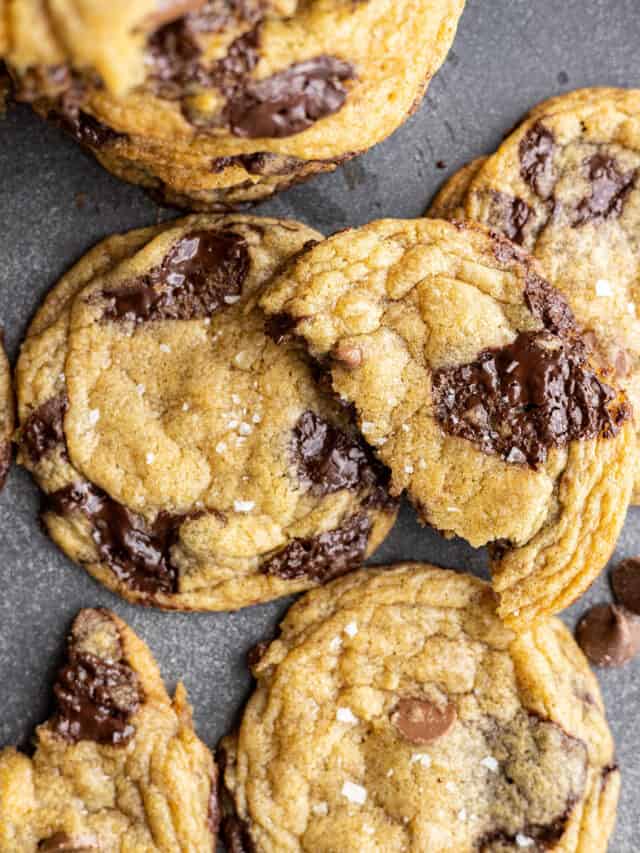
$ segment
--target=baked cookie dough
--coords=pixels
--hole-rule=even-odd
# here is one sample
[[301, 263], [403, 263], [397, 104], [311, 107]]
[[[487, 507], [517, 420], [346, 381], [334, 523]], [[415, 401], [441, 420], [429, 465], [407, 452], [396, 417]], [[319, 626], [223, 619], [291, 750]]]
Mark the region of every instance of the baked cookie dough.
[[[617, 381], [627, 394], [636, 414], [636, 431], [640, 433], [640, 247], [637, 238], [637, 223], [640, 213], [640, 90], [590, 89], [569, 93], [538, 105], [493, 156], [474, 162], [452, 178], [435, 200], [429, 214], [436, 217], [473, 220], [499, 230], [531, 252], [539, 260], [550, 282], [564, 294], [598, 359], [615, 367]], [[634, 503], [640, 502], [640, 455], [636, 453]]]
[[465, 0], [207, 0], [121, 0], [105, 5], [103, 0], [64, 1], [36, 6], [31, 0], [15, 0], [0, 10], [0, 55], [4, 51], [20, 99], [31, 101], [38, 112], [61, 124], [114, 174], [152, 190], [167, 202], [200, 210], [260, 199], [363, 152], [392, 133], [417, 108], [430, 80], [447, 56]]
[[265, 318], [254, 302], [272, 274], [319, 234], [295, 222], [237, 216], [221, 217], [194, 216], [171, 224], [113, 237], [94, 248], [56, 285], [35, 318], [21, 351], [16, 374], [19, 415], [19, 457], [47, 495], [43, 520], [55, 543], [105, 585], [131, 601], [178, 609], [229, 610], [308, 588], [359, 566], [386, 536], [395, 519], [398, 504], [387, 492], [388, 473], [361, 439], [346, 405], [318, 383], [318, 371], [296, 342], [279, 347], [265, 330]]
[[272, 282], [261, 303], [290, 334], [302, 339], [329, 374], [335, 391], [355, 405], [361, 430], [392, 473], [392, 492], [407, 490], [423, 521], [449, 536], [459, 535], [475, 546], [490, 544], [494, 587], [500, 596], [500, 615], [511, 626], [523, 629], [535, 619], [562, 610], [588, 587], [609, 559], [626, 514], [633, 474], [629, 462], [635, 442], [628, 402], [611, 384], [615, 378], [592, 362], [565, 300], [541, 276], [535, 261], [505, 238], [477, 226], [428, 220], [382, 221], [336, 235], [303, 254]]
[[257, 684], [237, 732], [221, 744], [222, 832], [230, 851], [259, 853], [364, 851], [454, 853], [558, 850], [564, 853], [604, 853], [614, 823], [620, 778], [597, 682], [567, 629], [556, 619], [541, 621], [530, 633], [517, 636], [501, 625], [490, 586], [472, 577], [417, 564], [404, 564], [387, 570], [355, 573], [307, 595], [288, 612], [279, 635], [252, 665]]
[[55, 709], [52, 717], [37, 729], [34, 755], [29, 757], [10, 747], [0, 751], [0, 853], [54, 853], [81, 851], [107, 853], [167, 853], [171, 851], [215, 851], [219, 817], [217, 802], [217, 773], [211, 753], [196, 736], [184, 687], [179, 683], [173, 700], [167, 695], [156, 664], [145, 644], [114, 614], [104, 610], [82, 610], [75, 620], [68, 641], [67, 657], [54, 686]]
[[0, 491], [6, 482], [12, 459], [12, 437], [14, 429], [14, 401], [10, 366], [4, 349], [2, 332], [0, 329]]

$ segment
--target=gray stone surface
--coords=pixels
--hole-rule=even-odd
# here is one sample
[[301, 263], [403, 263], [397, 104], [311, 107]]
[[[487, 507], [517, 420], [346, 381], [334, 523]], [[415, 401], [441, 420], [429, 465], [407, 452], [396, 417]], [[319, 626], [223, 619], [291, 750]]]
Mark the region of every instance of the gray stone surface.
[[[640, 85], [640, 9], [636, 0], [469, 0], [454, 48], [418, 113], [387, 142], [333, 174], [313, 181], [259, 207], [259, 212], [297, 217], [327, 233], [382, 216], [410, 217], [419, 215], [443, 179], [469, 159], [494, 148], [502, 136], [533, 103], [562, 91], [585, 85]], [[0, 503], [0, 744], [24, 743], [48, 711], [51, 681], [69, 622], [79, 607], [101, 605], [113, 608], [150, 644], [169, 686], [183, 678], [195, 708], [198, 731], [212, 747], [235, 720], [251, 686], [244, 663], [246, 650], [270, 632], [288, 605], [287, 600], [233, 614], [175, 615], [131, 607], [107, 592], [62, 556], [44, 536], [37, 522], [38, 495], [24, 471], [14, 469]], [[30, 316], [58, 275], [100, 238], [174, 214], [160, 210], [137, 189], [114, 180], [56, 130], [45, 126], [25, 108], [16, 108], [0, 124], [0, 317], [13, 358]], [[636, 745], [640, 706], [640, 659], [622, 670], [600, 673], [624, 778], [617, 831], [609, 849], [614, 853], [640, 852], [640, 753]], [[405, 508], [395, 531], [375, 557], [377, 562], [408, 558], [430, 560], [446, 566], [485, 572], [486, 555], [419, 528], [410, 509]], [[640, 553], [640, 509], [631, 510], [614, 559]], [[571, 624], [589, 604], [609, 597], [605, 576], [565, 617]]]

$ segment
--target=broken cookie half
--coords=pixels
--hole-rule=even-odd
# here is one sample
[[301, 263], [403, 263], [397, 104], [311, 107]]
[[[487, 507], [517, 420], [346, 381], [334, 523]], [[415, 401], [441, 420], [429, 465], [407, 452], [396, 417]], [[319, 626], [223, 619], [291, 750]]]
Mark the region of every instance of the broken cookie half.
[[448, 536], [460, 536], [475, 546], [490, 545], [494, 588], [500, 595], [499, 613], [508, 625], [521, 631], [543, 616], [560, 611], [578, 597], [597, 576], [609, 558], [622, 525], [630, 498], [635, 441], [628, 400], [615, 386], [615, 371], [594, 361], [565, 299], [544, 280], [534, 259], [504, 237], [479, 226], [428, 220], [406, 221], [385, 220], [336, 235], [303, 253], [271, 285], [260, 303], [290, 335], [303, 340], [330, 377], [335, 392], [355, 406], [362, 433], [392, 474], [392, 493], [407, 491], [422, 520]]
[[173, 702], [165, 691], [157, 666], [145, 644], [114, 614], [106, 610], [82, 610], [75, 619], [69, 636], [66, 659], [54, 686], [55, 712], [37, 731], [34, 755], [29, 757], [10, 747], [0, 752], [0, 852], [9, 853], [100, 851], [106, 853], [126, 851], [214, 851], [218, 825], [217, 798], [217, 773], [209, 750], [196, 736], [184, 687], [179, 684]]

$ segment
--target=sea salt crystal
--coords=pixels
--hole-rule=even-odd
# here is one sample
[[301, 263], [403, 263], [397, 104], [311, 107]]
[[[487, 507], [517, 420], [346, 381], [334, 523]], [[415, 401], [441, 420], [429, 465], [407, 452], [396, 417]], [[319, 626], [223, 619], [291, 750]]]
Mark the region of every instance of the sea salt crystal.
[[367, 798], [367, 793], [366, 789], [359, 785], [349, 781], [348, 781], [343, 784], [342, 791], [342, 795], [351, 802], [361, 805], [365, 803]]
[[245, 436], [250, 434], [252, 431], [252, 427], [247, 423], [244, 422], [240, 424], [239, 431], [240, 434]]
[[497, 772], [499, 768], [499, 764], [497, 760], [492, 756], [487, 756], [481, 760], [480, 764], [492, 772]]
[[170, 353], [171, 349], [169, 345], [163, 343], [159, 345], [160, 352], [161, 351], [165, 353]]
[[216, 446], [215, 450], [218, 454], [222, 454], [227, 451], [227, 446], [226, 442], [222, 441], [220, 441]]
[[353, 713], [350, 708], [344, 707], [337, 708], [336, 717], [339, 722], [345, 723], [353, 725], [358, 723], [358, 719]]
[[344, 630], [347, 635], [351, 637], [355, 637], [358, 632], [357, 622], [353, 621], [346, 625]]
[[527, 836], [521, 833], [518, 833], [515, 838], [516, 845], [521, 848], [528, 848], [534, 846], [535, 842], [534, 839]]
[[146, 389], [144, 384], [138, 384], [136, 387], [137, 392], [140, 396], [144, 395]]
[[595, 286], [597, 296], [602, 297], [607, 297], [612, 296], [613, 292], [611, 284], [608, 280], [604, 279], [598, 279]]
[[240, 295], [225, 295], [224, 298], [224, 302], [229, 305], [232, 305], [236, 303], [241, 299]]
[[182, 406], [182, 411], [187, 412], [188, 410], [189, 412], [190, 406], [188, 402], [184, 402]]
[[262, 419], [261, 415], [256, 413], [252, 417], [252, 421], [255, 425], [260, 423]]
[[414, 469], [413, 465], [407, 464], [409, 465], [405, 465], [404, 469], [406, 474], [412, 474], [414, 473]]
[[241, 513], [247, 513], [254, 509], [255, 505], [255, 501], [234, 500], [234, 511]]
[[459, 821], [466, 821], [467, 819], [467, 814], [466, 809], [462, 808], [459, 812], [457, 816]]
[[100, 409], [90, 409], [89, 412], [89, 422], [93, 425], [97, 424], [100, 419]]
[[338, 651], [342, 645], [342, 641], [340, 637], [335, 637], [329, 642], [329, 647], [331, 651]]
[[150, 452], [146, 454], [146, 460], [147, 464], [151, 465], [154, 462], [155, 458], [155, 454], [151, 452]]
[[313, 805], [311, 810], [314, 815], [321, 816], [326, 816], [329, 810], [327, 802], [321, 802]]
[[427, 768], [431, 766], [431, 758], [428, 754], [424, 753], [414, 753], [411, 758], [411, 763], [418, 763]]

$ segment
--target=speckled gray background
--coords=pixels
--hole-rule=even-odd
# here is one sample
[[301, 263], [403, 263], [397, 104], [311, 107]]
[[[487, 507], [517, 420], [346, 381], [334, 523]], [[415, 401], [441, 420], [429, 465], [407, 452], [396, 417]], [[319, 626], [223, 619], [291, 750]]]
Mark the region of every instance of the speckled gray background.
[[[590, 85], [640, 86], [640, 2], [629, 0], [468, 0], [455, 45], [419, 112], [387, 142], [334, 173], [297, 188], [258, 208], [266, 214], [296, 217], [327, 233], [382, 216], [409, 217], [419, 215], [444, 178], [472, 157], [494, 149], [502, 136], [533, 103], [562, 91]], [[286, 600], [234, 614], [179, 615], [134, 608], [110, 594], [62, 556], [44, 536], [37, 521], [38, 495], [24, 471], [14, 469], [0, 504], [0, 745], [26, 742], [34, 725], [47, 716], [52, 678], [70, 620], [80, 607], [98, 605], [112, 607], [148, 642], [170, 687], [182, 677], [193, 701], [199, 734], [212, 746], [234, 721], [251, 686], [244, 663], [246, 650], [270, 632], [289, 604]], [[56, 130], [45, 126], [25, 108], [13, 108], [0, 124], [0, 315], [12, 359], [32, 313], [54, 280], [91, 245], [108, 234], [151, 223], [173, 213], [156, 207], [141, 191], [113, 179]], [[623, 774], [623, 793], [611, 853], [640, 852], [640, 751], [638, 741], [640, 709], [640, 659], [622, 670], [600, 673]], [[407, 558], [431, 560], [445, 566], [485, 572], [486, 555], [418, 528], [411, 510], [405, 508], [394, 532], [376, 556], [376, 562]], [[640, 553], [640, 509], [631, 510], [614, 559]], [[609, 596], [605, 577], [565, 616], [570, 623], [590, 604]]]

